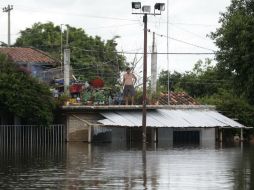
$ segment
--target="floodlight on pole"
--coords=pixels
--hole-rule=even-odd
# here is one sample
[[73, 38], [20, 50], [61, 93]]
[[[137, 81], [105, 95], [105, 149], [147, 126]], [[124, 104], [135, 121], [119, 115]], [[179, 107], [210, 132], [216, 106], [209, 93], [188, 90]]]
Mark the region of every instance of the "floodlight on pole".
[[142, 7], [143, 14], [144, 13], [150, 13], [151, 11], [151, 6], [148, 6], [146, 5]]
[[[146, 5], [142, 7], [142, 12], [136, 13], [138, 12], [132, 12], [132, 14], [141, 14], [145, 16], [143, 16], [144, 28], [144, 46], [143, 65], [143, 95], [142, 100], [143, 98], [142, 119], [142, 140], [144, 145], [146, 142], [146, 120], [147, 108], [146, 110], [147, 92], [146, 88], [147, 82], [147, 20], [148, 22], [147, 16], [150, 15], [161, 15], [161, 12], [165, 10], [165, 4], [163, 3], [156, 3], [154, 7], [154, 13], [150, 13], [151, 11], [151, 7]], [[137, 2], [132, 2], [132, 9], [140, 9], [141, 5], [141, 3]], [[156, 13], [155, 11], [156, 9], [160, 11], [160, 13]], [[135, 6], [136, 3], [139, 3], [139, 7], [138, 5]]]
[[156, 9], [160, 11], [165, 11], [165, 3], [156, 3], [154, 7], [154, 9]]
[[141, 2], [132, 2], [132, 9], [141, 9]]

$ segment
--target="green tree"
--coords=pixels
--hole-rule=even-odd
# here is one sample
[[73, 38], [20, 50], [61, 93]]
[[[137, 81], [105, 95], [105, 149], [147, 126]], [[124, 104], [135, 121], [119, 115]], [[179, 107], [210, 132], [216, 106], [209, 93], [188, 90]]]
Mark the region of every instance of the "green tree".
[[226, 77], [231, 77], [234, 82], [234, 86], [235, 92], [239, 95], [244, 95], [248, 100], [252, 104], [254, 104], [254, 66], [253, 62], [254, 58], [254, 1], [246, 0], [232, 0], [231, 5], [227, 9], [226, 13], [222, 13], [219, 22], [221, 23], [221, 27], [216, 30], [216, 32], [212, 33], [211, 36], [214, 40], [219, 49], [216, 55], [216, 58], [218, 62], [218, 66], [220, 73]]
[[[217, 109], [225, 115], [231, 118], [238, 119], [239, 122], [245, 125], [250, 127], [254, 126], [254, 106], [250, 105], [248, 101], [244, 96], [240, 96], [235, 93], [233, 89], [233, 82], [230, 80], [231, 76], [225, 78], [223, 74], [217, 65], [213, 66], [210, 59], [206, 59], [204, 62], [200, 60], [196, 63], [192, 71], [191, 72], [179, 73], [175, 72], [169, 76], [170, 80], [173, 84], [172, 90], [177, 91], [186, 92], [197, 99], [200, 104], [209, 105], [216, 105]], [[167, 90], [167, 71], [161, 71], [159, 78], [159, 83], [162, 87], [161, 89]]]
[[207, 96], [198, 98], [198, 100], [201, 104], [216, 105], [217, 109], [225, 115], [229, 117], [230, 118], [235, 118], [242, 124], [246, 126], [253, 127], [254, 125], [254, 107], [250, 105], [246, 99], [246, 98], [235, 95], [232, 90], [227, 90], [220, 88], [217, 93], [210, 96]]
[[9, 60], [8, 60], [7, 56], [0, 54], [0, 109], [7, 111], [14, 114], [22, 119], [23, 123], [28, 124], [40, 124], [47, 125], [51, 124], [53, 120], [53, 116], [54, 102], [50, 92], [48, 86], [45, 85], [38, 82], [37, 79], [33, 78], [28, 74], [23, 71], [17, 66]]
[[[216, 93], [217, 93], [219, 88], [227, 88], [231, 85], [229, 81], [224, 79], [219, 75], [217, 67], [213, 65], [211, 60], [209, 59], [205, 59], [205, 61], [199, 60], [195, 65], [192, 71], [190, 72], [181, 73], [175, 72], [169, 75], [169, 83], [172, 91], [184, 91], [194, 97], [200, 97], [212, 95]], [[168, 81], [167, 71], [163, 71], [160, 73], [159, 80], [159, 85], [163, 91], [167, 90]]]
[[[118, 82], [120, 77], [120, 73], [125, 67], [125, 57], [121, 55], [116, 52], [116, 45], [117, 47], [116, 39], [120, 36], [116, 36], [112, 39], [104, 41], [98, 36], [93, 37], [86, 34], [83, 29], [74, 27], [68, 26], [69, 36], [68, 40], [71, 51], [71, 64], [73, 68], [75, 74], [79, 79], [84, 80], [89, 80], [93, 79], [97, 76], [102, 77], [105, 81], [107, 85], [112, 85]], [[61, 44], [61, 26], [56, 26], [51, 22], [49, 22], [44, 24], [40, 23], [36, 23], [30, 28], [21, 31], [21, 36], [17, 40], [15, 45], [17, 46], [24, 47], [31, 46], [47, 52], [56, 58], [60, 60]], [[64, 30], [62, 36], [63, 34], [63, 44], [67, 43], [66, 42], [66, 30]]]

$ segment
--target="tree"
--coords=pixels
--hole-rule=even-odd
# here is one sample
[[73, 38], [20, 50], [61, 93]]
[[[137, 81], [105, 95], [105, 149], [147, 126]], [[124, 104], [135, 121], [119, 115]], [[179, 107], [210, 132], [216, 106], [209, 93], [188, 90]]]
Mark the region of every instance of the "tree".
[[[233, 83], [231, 82], [229, 77], [224, 78], [223, 74], [217, 65], [213, 66], [210, 59], [206, 59], [204, 62], [200, 60], [196, 63], [192, 71], [191, 72], [179, 73], [175, 72], [172, 74], [170, 74], [170, 80], [173, 84], [173, 90], [177, 91], [186, 92], [197, 99], [200, 104], [209, 105], [216, 105], [217, 109], [225, 115], [231, 118], [237, 118], [240, 123], [247, 126], [254, 126], [254, 107], [250, 105], [245, 97], [237, 95], [233, 90]], [[165, 91], [167, 86], [167, 71], [161, 71], [159, 78], [159, 84], [163, 86]]]
[[254, 104], [254, 66], [253, 62], [254, 58], [254, 1], [246, 0], [232, 0], [231, 5], [228, 7], [226, 12], [221, 14], [219, 22], [221, 23], [221, 27], [211, 34], [212, 39], [214, 39], [216, 44], [219, 48], [219, 50], [216, 55], [216, 58], [218, 62], [218, 66], [220, 73], [226, 77], [230, 77], [233, 79], [235, 92], [239, 95], [244, 95], [248, 100], [252, 104]]
[[21, 70], [18, 66], [13, 63], [4, 55], [0, 54], [0, 109], [10, 112], [19, 117], [23, 120], [25, 124], [39, 124], [48, 125], [52, 123], [53, 117], [54, 102], [48, 87], [30, 76], [30, 75]]
[[[120, 77], [120, 73], [125, 67], [125, 57], [121, 55], [116, 52], [116, 45], [117, 47], [116, 39], [120, 36], [116, 36], [110, 40], [104, 41], [99, 37], [97, 36], [94, 37], [87, 35], [83, 29], [74, 27], [68, 26], [69, 34], [69, 44], [71, 51], [71, 64], [73, 68], [75, 76], [80, 79], [89, 81], [97, 76], [102, 77], [105, 81], [107, 85], [112, 85], [118, 82]], [[40, 23], [36, 23], [30, 28], [21, 31], [21, 36], [17, 40], [15, 45], [22, 47], [31, 46], [47, 52], [56, 58], [60, 60], [61, 44], [61, 26], [56, 26], [51, 22], [49, 22], [44, 24]], [[67, 43], [66, 42], [66, 38], [63, 38], [63, 44]], [[66, 29], [62, 35], [66, 37]]]
[[230, 118], [235, 118], [242, 124], [250, 127], [254, 126], [254, 107], [249, 104], [247, 100], [243, 97], [240, 97], [236, 95], [231, 90], [221, 89], [223, 88], [219, 89], [217, 93], [210, 96], [207, 96], [198, 98], [198, 100], [201, 104], [216, 105], [217, 109], [225, 115]]
[[[195, 65], [192, 71], [190, 72], [181, 73], [175, 72], [169, 75], [169, 83], [171, 87], [170, 87], [172, 91], [184, 91], [194, 97], [198, 97], [209, 96], [214, 94], [217, 93], [219, 88], [228, 88], [230, 85], [229, 81], [222, 79], [219, 74], [216, 66], [213, 66], [212, 61], [209, 59], [204, 60], [206, 61], [199, 60]], [[167, 71], [163, 71], [160, 73], [159, 80], [159, 85], [163, 91], [167, 91], [168, 80]]]

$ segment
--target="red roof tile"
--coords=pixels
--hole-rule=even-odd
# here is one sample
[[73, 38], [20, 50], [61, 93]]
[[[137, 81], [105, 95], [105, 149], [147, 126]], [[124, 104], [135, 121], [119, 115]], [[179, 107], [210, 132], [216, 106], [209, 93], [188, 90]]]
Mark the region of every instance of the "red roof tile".
[[[199, 105], [199, 103], [193, 98], [186, 93], [182, 92], [180, 93], [170, 92], [169, 97], [170, 97], [169, 99], [170, 105]], [[159, 104], [162, 105], [167, 105], [168, 103], [168, 94], [166, 94], [162, 95], [159, 99]]]
[[12, 47], [7, 47], [9, 48], [3, 47], [1, 48], [0, 49], [0, 53], [7, 54], [10, 58], [12, 60], [16, 63], [26, 63], [30, 64], [33, 63], [46, 64], [50, 64], [54, 65], [58, 63], [58, 61], [52, 58], [46, 53], [42, 51], [36, 49], [30, 48]]

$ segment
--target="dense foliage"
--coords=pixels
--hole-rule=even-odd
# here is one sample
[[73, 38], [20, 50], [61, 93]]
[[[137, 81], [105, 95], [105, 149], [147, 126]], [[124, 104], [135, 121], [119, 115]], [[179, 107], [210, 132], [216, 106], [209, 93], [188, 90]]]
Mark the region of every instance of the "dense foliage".
[[[233, 0], [225, 13], [221, 13], [220, 21], [221, 27], [211, 34], [211, 38], [215, 40], [215, 42], [219, 49], [216, 55], [217, 64], [213, 66], [208, 58], [205, 62], [198, 61], [192, 72], [188, 72], [181, 74], [176, 72], [170, 75], [171, 90], [180, 91], [184, 91], [188, 93], [192, 96], [198, 99], [201, 104], [211, 104], [216, 105], [218, 110], [229, 117], [236, 119], [243, 124], [247, 126], [254, 127], [254, 66], [253, 62], [254, 58], [254, 1], [246, 0]], [[160, 88], [165, 91], [167, 88], [167, 70], [160, 73], [159, 84]]]
[[[125, 57], [117, 53], [116, 50], [117, 43], [116, 42], [117, 36], [110, 40], [104, 41], [98, 36], [93, 37], [86, 34], [83, 29], [74, 27], [68, 26], [68, 38], [69, 46], [71, 50], [71, 64], [73, 68], [76, 77], [82, 80], [90, 80], [98, 76], [104, 79], [107, 85], [112, 85], [118, 82], [120, 75], [120, 71], [124, 70], [125, 64]], [[31, 46], [49, 53], [56, 58], [60, 60], [61, 56], [61, 26], [56, 26], [51, 22], [49, 22], [44, 24], [40, 23], [36, 23], [30, 28], [28, 28], [20, 32], [21, 36], [17, 40], [15, 45], [20, 47], [24, 47]], [[62, 44], [65, 45], [66, 43], [66, 36], [67, 30], [65, 29], [62, 33]]]
[[[211, 60], [207, 59], [204, 61], [206, 62], [198, 61], [191, 72], [179, 73], [175, 72], [169, 75], [171, 91], [186, 92], [197, 99], [201, 104], [216, 105], [218, 110], [224, 114], [231, 118], [236, 119], [241, 123], [247, 126], [254, 126], [254, 108], [243, 95], [239, 95], [234, 92], [233, 87], [234, 85], [230, 77], [224, 77], [218, 68], [218, 65], [214, 66], [212, 65]], [[161, 71], [159, 79], [159, 86], [161, 91], [167, 91], [167, 71]]]
[[226, 12], [221, 14], [219, 22], [221, 23], [221, 27], [215, 32], [211, 35], [219, 49], [216, 58], [218, 62], [218, 67], [221, 73], [225, 76], [233, 78], [234, 83], [233, 87], [236, 94], [245, 96], [251, 104], [254, 104], [254, 66], [253, 62], [254, 58], [254, 1], [246, 0], [232, 0], [231, 5], [228, 7]]
[[48, 87], [40, 83], [29, 75], [20, 69], [5, 56], [0, 53], [0, 109], [11, 113], [21, 118], [23, 123], [30, 124], [38, 124], [47, 125], [52, 123], [53, 117], [53, 113], [54, 105], [52, 97]]
[[[200, 60], [196, 63], [192, 71], [190, 72], [180, 73], [176, 72], [172, 73], [169, 74], [169, 83], [170, 87], [169, 87], [171, 91], [186, 91], [192, 96], [196, 98], [214, 94], [214, 93], [218, 92], [219, 87], [220, 88], [227, 88], [229, 84], [230, 81], [222, 79], [218, 73], [217, 68], [212, 65], [212, 61], [210, 59], [206, 59], [204, 63]], [[160, 87], [162, 91], [167, 91], [168, 77], [168, 72], [163, 70], [160, 74], [159, 79], [159, 87]]]

